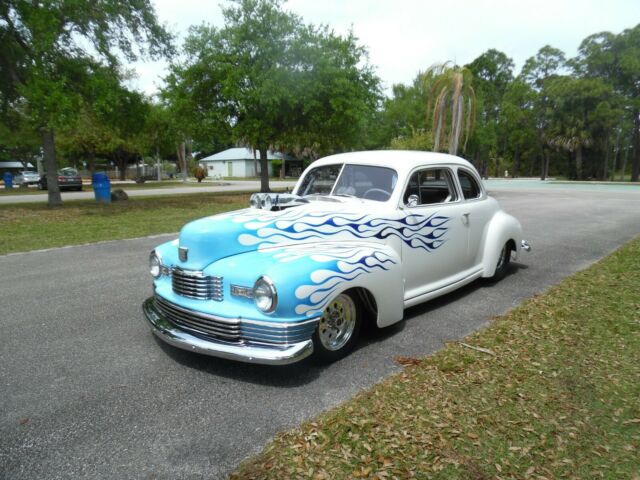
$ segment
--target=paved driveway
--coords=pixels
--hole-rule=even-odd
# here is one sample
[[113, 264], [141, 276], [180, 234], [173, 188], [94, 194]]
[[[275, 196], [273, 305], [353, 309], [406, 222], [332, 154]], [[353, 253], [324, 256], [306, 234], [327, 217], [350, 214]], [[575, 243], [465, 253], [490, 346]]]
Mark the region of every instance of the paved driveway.
[[504, 281], [492, 286], [480, 280], [458, 292], [406, 312], [406, 320], [399, 325], [365, 337], [359, 349], [349, 357], [331, 366], [319, 367], [306, 362], [282, 369], [234, 363], [178, 351], [155, 340], [146, 327], [139, 306], [151, 289], [146, 265], [149, 250], [163, 238], [129, 240], [0, 257], [0, 478], [14, 479], [83, 478], [150, 478], [159, 479], [223, 477], [246, 456], [257, 452], [273, 435], [343, 401], [399, 369], [392, 359], [397, 355], [426, 355], [486, 324], [492, 316], [508, 311], [523, 300], [605, 255], [640, 233], [640, 190], [505, 189], [489, 185], [506, 210], [520, 217], [533, 248]]

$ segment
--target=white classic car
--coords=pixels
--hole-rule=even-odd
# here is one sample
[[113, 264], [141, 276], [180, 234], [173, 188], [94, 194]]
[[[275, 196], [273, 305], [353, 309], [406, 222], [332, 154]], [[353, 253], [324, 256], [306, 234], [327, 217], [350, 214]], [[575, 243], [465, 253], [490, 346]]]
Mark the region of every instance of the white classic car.
[[506, 274], [510, 260], [528, 248], [518, 220], [502, 211], [496, 200], [488, 196], [473, 165], [458, 157], [437, 153], [396, 151], [376, 151], [340, 154], [320, 159], [306, 169], [291, 194], [253, 194], [250, 208], [197, 220], [184, 226], [177, 240], [160, 245], [150, 254], [150, 268], [154, 286], [153, 296], [144, 302], [143, 310], [153, 332], [161, 339], [177, 347], [214, 356], [255, 363], [290, 364], [312, 354], [322, 361], [335, 361], [353, 350], [363, 321], [386, 327], [403, 319], [403, 309], [448, 293], [480, 277], [499, 279]]

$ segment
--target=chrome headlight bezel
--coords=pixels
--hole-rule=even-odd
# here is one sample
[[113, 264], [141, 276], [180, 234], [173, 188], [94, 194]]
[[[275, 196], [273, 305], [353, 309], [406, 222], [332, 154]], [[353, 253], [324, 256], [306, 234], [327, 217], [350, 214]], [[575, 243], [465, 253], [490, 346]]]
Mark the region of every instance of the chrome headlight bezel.
[[162, 275], [163, 269], [163, 265], [161, 256], [154, 250], [150, 253], [149, 260], [149, 270], [151, 275], [154, 279], [158, 279]]
[[274, 312], [277, 306], [278, 300], [277, 290], [273, 281], [268, 276], [261, 276], [255, 281], [253, 288], [253, 294], [254, 302], [257, 308], [264, 313], [270, 313]]

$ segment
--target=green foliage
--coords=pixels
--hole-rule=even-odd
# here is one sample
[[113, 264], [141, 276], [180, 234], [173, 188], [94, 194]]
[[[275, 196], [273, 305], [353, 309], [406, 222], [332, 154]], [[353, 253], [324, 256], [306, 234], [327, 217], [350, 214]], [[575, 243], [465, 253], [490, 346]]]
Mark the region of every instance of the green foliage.
[[[206, 135], [231, 136], [236, 141], [261, 151], [261, 162], [268, 148], [298, 152], [311, 149], [317, 155], [358, 145], [361, 130], [378, 105], [380, 92], [379, 81], [366, 61], [366, 50], [358, 45], [353, 34], [338, 36], [327, 28], [304, 24], [300, 17], [285, 11], [277, 0], [239, 0], [223, 10], [226, 25], [221, 29], [208, 26], [192, 27], [184, 45], [185, 62], [172, 66], [164, 96], [171, 107], [186, 117], [185, 128], [194, 138]], [[264, 167], [263, 189], [269, 188]]]
[[397, 137], [391, 140], [390, 145], [391, 149], [404, 150], [416, 150], [429, 151], [433, 150], [434, 143], [433, 142], [433, 138], [430, 132], [422, 130], [417, 130], [413, 129], [410, 136]]

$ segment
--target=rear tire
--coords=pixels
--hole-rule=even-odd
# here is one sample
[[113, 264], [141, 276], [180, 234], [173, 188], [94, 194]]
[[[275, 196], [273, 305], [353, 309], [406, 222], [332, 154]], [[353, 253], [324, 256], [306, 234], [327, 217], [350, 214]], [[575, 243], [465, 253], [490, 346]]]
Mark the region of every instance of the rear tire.
[[511, 248], [508, 242], [504, 244], [499, 256], [499, 257], [494, 274], [490, 279], [491, 281], [495, 282], [500, 280], [505, 277], [508, 271], [511, 258]]
[[314, 346], [314, 358], [323, 363], [330, 363], [338, 360], [349, 354], [355, 346], [358, 339], [362, 321], [362, 309], [358, 297], [352, 292], [344, 292], [335, 297], [326, 307], [317, 328], [312, 337]]

